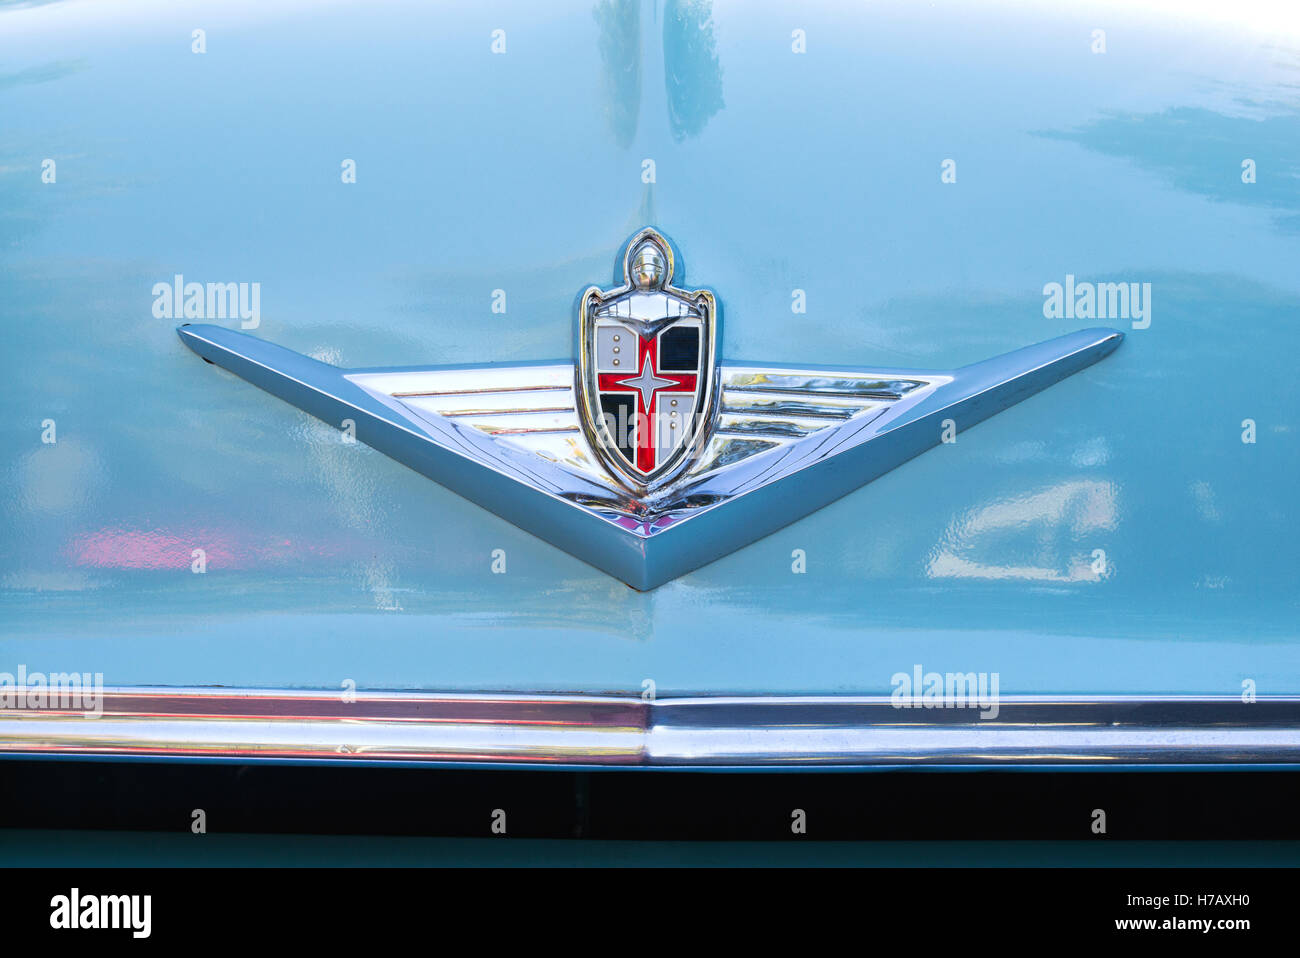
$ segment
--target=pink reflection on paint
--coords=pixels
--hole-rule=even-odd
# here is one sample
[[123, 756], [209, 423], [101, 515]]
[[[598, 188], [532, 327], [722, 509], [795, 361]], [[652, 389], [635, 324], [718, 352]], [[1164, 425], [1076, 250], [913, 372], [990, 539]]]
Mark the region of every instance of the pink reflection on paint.
[[75, 565], [111, 569], [187, 569], [194, 560], [193, 550], [203, 548], [208, 569], [246, 569], [311, 559], [330, 558], [348, 551], [344, 543], [337, 542], [305, 541], [251, 531], [198, 529], [180, 531], [107, 528], [75, 536], [67, 549]]
[[649, 535], [654, 532], [666, 528], [677, 520], [672, 516], [664, 516], [649, 522], [625, 516], [620, 516], [614, 520], [622, 528], [644, 535]]

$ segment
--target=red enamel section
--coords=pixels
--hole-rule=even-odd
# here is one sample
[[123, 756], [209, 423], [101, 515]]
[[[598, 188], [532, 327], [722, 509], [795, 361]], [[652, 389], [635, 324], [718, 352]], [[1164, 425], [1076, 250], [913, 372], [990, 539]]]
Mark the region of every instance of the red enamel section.
[[[642, 474], [651, 474], [658, 466], [652, 417], [658, 413], [658, 392], [665, 390], [694, 392], [697, 387], [697, 374], [665, 373], [658, 371], [657, 337], [638, 339], [638, 358], [635, 371], [599, 374], [597, 386], [600, 392], [630, 393], [637, 398], [635, 469]], [[647, 368], [647, 358], [649, 362], [648, 369], [654, 376], [671, 381], [670, 385], [657, 386], [650, 396], [648, 405], [644, 402], [640, 391], [625, 385], [625, 380], [637, 378]]]

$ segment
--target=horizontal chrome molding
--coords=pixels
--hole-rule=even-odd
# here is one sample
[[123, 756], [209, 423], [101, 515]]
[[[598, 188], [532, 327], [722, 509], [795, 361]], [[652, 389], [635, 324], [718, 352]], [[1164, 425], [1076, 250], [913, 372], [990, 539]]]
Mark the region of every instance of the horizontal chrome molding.
[[101, 717], [51, 708], [0, 708], [0, 755], [34, 755], [418, 762], [555, 766], [762, 768], [797, 767], [1107, 765], [1300, 765], [1300, 697], [1267, 697], [1248, 704], [1235, 697], [1001, 697], [996, 718], [982, 718], [979, 708], [897, 708], [889, 697], [730, 697], [670, 698], [648, 703], [632, 696], [405, 693], [358, 693], [352, 703], [333, 692], [212, 689], [121, 688], [104, 690]]

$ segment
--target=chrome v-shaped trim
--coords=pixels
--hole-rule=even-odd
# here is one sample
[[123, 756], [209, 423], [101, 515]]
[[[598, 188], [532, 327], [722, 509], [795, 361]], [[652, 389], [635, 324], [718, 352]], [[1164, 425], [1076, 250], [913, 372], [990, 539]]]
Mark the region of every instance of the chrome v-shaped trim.
[[580, 424], [575, 366], [567, 363], [350, 370], [333, 366], [251, 336], [207, 324], [180, 326], [180, 339], [203, 358], [337, 427], [351, 419], [358, 439], [558, 547], [645, 591], [740, 548], [820, 508], [940, 442], [945, 419], [960, 431], [1105, 357], [1119, 345], [1124, 334], [1105, 327], [1083, 330], [951, 371], [882, 370], [723, 363], [718, 370], [719, 396], [709, 440], [689, 469], [667, 486], [637, 497], [606, 471]]

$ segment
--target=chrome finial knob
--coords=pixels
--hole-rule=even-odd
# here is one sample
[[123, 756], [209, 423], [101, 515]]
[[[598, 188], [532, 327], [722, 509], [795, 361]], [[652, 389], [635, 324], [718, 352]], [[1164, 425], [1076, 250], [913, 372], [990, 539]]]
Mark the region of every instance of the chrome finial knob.
[[661, 288], [666, 280], [666, 262], [663, 252], [653, 240], [646, 240], [636, 250], [631, 261], [631, 279], [636, 288], [643, 291]]

